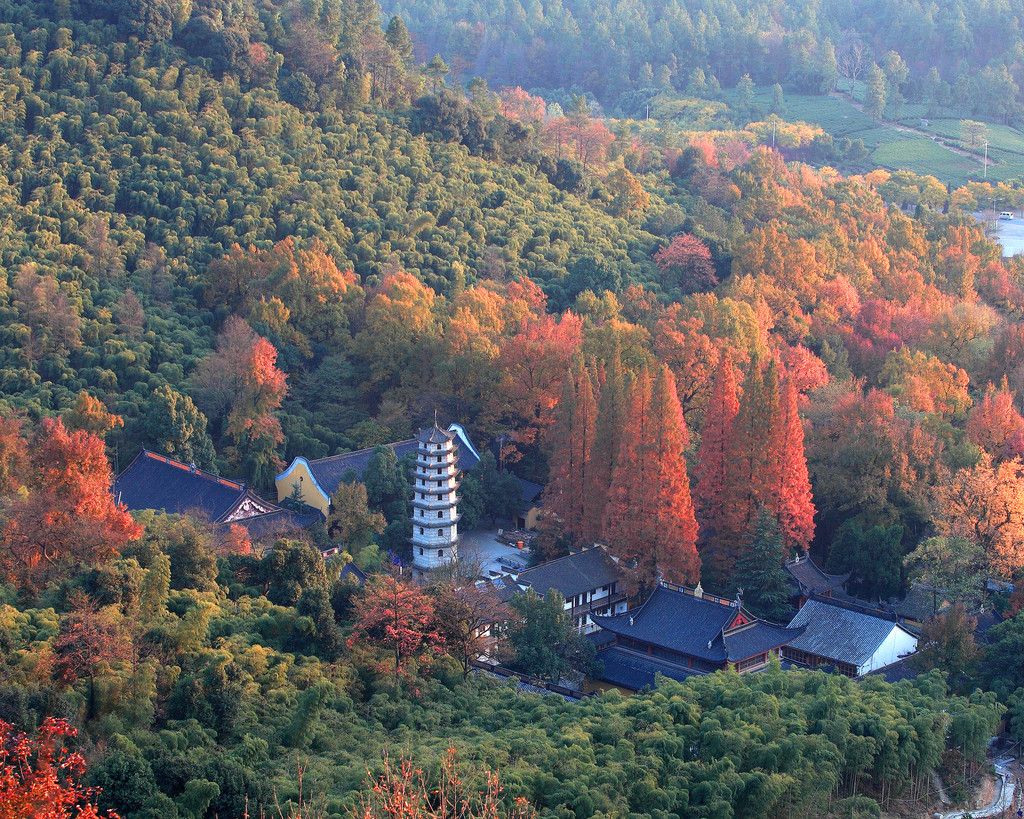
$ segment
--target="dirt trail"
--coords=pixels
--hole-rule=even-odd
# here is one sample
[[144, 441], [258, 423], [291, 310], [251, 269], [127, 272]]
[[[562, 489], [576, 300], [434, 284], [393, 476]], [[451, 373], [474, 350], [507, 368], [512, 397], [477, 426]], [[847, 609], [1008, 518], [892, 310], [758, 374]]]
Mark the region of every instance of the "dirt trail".
[[[936, 134], [921, 129], [894, 123], [885, 123], [880, 124], [902, 132], [916, 134], [936, 142], [940, 141]], [[955, 154], [975, 161], [984, 167], [986, 163], [986, 159], [966, 150], [941, 143], [944, 148]], [[844, 101], [859, 111], [863, 111], [863, 103], [858, 102], [848, 93], [837, 91], [832, 91], [829, 96]], [[987, 163], [990, 168], [995, 163], [990, 158]]]

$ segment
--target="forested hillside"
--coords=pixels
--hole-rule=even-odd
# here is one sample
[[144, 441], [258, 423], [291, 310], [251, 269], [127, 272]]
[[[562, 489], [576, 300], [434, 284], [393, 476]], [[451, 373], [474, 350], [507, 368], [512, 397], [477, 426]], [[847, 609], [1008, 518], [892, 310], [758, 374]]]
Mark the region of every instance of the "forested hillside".
[[[128, 0], [116, 2], [12, 0], [0, 12], [0, 722], [33, 733], [48, 715], [68, 719], [101, 804], [127, 817], [225, 817], [271, 813], [299, 795], [299, 770], [328, 815], [343, 815], [368, 793], [384, 747], [410, 754], [433, 786], [453, 735], [466, 783], [483, 790], [493, 769], [505, 794], [480, 815], [669, 816], [873, 815], [893, 798], [927, 799], [930, 771], [974, 773], [1004, 705], [1017, 736], [1022, 733], [1021, 594], [985, 596], [988, 577], [1019, 583], [1024, 569], [1024, 261], [1004, 258], [973, 211], [1024, 200], [1020, 182], [947, 188], [932, 177], [881, 171], [849, 175], [801, 164], [851, 156], [819, 129], [778, 119], [736, 126], [698, 85], [733, 84], [748, 71], [760, 82], [820, 84], [851, 27], [875, 50], [898, 49], [909, 65], [908, 86], [929, 79], [931, 47], [961, 15], [925, 9], [936, 30], [910, 36], [894, 22], [912, 16], [902, 4], [868, 11], [708, 8], [659, 7], [635, 32], [617, 27], [646, 17], [630, 8], [408, 6], [385, 18], [375, 3]], [[806, 549], [866, 600], [895, 598], [919, 577], [965, 605], [993, 607], [1005, 620], [979, 655], [968, 617], [935, 620], [921, 678], [893, 686], [776, 669], [749, 678], [725, 673], [628, 699], [613, 694], [576, 703], [516, 694], [485, 678], [464, 677], [478, 610], [451, 581], [420, 590], [380, 570], [408, 558], [405, 466], [382, 450], [360, 484], [342, 482], [331, 519], [313, 537], [343, 550], [330, 562], [306, 541], [279, 541], [262, 557], [239, 529], [146, 513], [132, 519], [109, 492], [111, 476], [144, 446], [268, 490], [282, 463], [405, 439], [435, 418], [465, 424], [485, 457], [463, 486], [467, 513], [506, 516], [510, 480], [496, 465], [548, 486], [543, 556], [601, 537], [635, 569], [635, 592], [665, 576], [731, 594]], [[991, 4], [964, 9], [964, 43], [937, 68], [952, 90], [961, 57], [970, 83], [1018, 70], [1019, 24]], [[582, 92], [593, 92], [608, 106], [649, 82], [663, 83], [709, 127], [600, 118]], [[562, 617], [512, 633], [552, 661], [546, 677], [589, 660]], [[372, 573], [363, 591], [338, 576], [348, 557]], [[563, 602], [517, 602], [520, 623]], [[1016, 109], [1000, 112], [969, 86], [979, 114], [1014, 119]], [[386, 613], [403, 605], [399, 640]], [[976, 59], [990, 28], [999, 47]]]
[[1022, 12], [1010, 2], [958, 2], [931, 4], [907, 0], [895, 2], [811, 2], [737, 3], [732, 0], [704, 2], [522, 2], [518, 0], [437, 2], [385, 2], [385, 11], [403, 16], [420, 44], [424, 59], [439, 51], [461, 77], [483, 76], [492, 83], [546, 90], [560, 103], [567, 92], [593, 94], [609, 109], [642, 116], [642, 102], [660, 89], [713, 99], [748, 75], [758, 85], [778, 84], [800, 93], [823, 94], [867, 77], [873, 63], [883, 68], [886, 85], [906, 100], [953, 106], [964, 116], [976, 116], [1017, 123], [1021, 116], [1024, 49]]

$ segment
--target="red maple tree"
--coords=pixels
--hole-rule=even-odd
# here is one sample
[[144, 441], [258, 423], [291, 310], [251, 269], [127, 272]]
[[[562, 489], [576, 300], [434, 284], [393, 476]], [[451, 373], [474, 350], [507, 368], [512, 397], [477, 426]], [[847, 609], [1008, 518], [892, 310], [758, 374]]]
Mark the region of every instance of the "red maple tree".
[[[101, 819], [94, 803], [97, 789], [81, 787], [79, 781], [85, 770], [85, 761], [80, 753], [70, 751], [63, 747], [63, 740], [75, 738], [77, 730], [63, 720], [46, 718], [36, 738], [15, 732], [11, 725], [0, 719], [0, 819]], [[111, 819], [117, 819], [117, 813], [109, 812], [102, 815]]]
[[1024, 419], [1013, 405], [1013, 396], [1004, 377], [998, 391], [990, 382], [982, 401], [974, 406], [967, 419], [966, 432], [969, 440], [997, 460], [1024, 454], [1020, 444], [1024, 441]]
[[[580, 346], [582, 335], [582, 319], [567, 310], [560, 320], [549, 314], [528, 313], [519, 320], [516, 332], [501, 345], [498, 362], [502, 372], [501, 387], [491, 395], [491, 415], [513, 428], [515, 443], [520, 449], [536, 444], [541, 434], [551, 424], [552, 410], [557, 403], [574, 353]], [[506, 460], [518, 460], [522, 452], [511, 448], [505, 452]]]
[[683, 234], [675, 236], [668, 245], [658, 250], [653, 257], [664, 282], [667, 287], [679, 287], [685, 292], [698, 292], [713, 289], [718, 283], [718, 279], [709, 249], [705, 243], [691, 234]]
[[126, 543], [141, 536], [142, 531], [123, 505], [117, 504], [110, 492], [111, 475], [102, 440], [86, 431], [68, 432], [59, 419], [43, 418], [32, 438], [24, 483], [28, 488], [27, 494], [12, 501], [3, 529], [0, 568], [9, 577], [27, 585], [43, 581], [69, 561], [86, 565], [110, 558]]
[[414, 661], [419, 661], [420, 666], [427, 665], [435, 652], [443, 650], [444, 640], [437, 626], [433, 602], [425, 593], [411, 583], [388, 574], [381, 574], [369, 580], [354, 605], [354, 627], [348, 642], [350, 649], [364, 642], [390, 653], [389, 661], [377, 664], [377, 669], [392, 675], [396, 688], [401, 677], [409, 677]]

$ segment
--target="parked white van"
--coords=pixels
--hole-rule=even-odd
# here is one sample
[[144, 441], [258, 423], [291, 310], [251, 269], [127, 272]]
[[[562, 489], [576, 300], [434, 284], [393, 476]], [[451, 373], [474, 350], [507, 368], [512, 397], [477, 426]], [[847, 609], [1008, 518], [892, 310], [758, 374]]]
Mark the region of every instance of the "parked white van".
[[1001, 211], [1000, 214], [1000, 219], [1005, 220], [1010, 220], [1014, 219], [1014, 212], [1010, 211]]

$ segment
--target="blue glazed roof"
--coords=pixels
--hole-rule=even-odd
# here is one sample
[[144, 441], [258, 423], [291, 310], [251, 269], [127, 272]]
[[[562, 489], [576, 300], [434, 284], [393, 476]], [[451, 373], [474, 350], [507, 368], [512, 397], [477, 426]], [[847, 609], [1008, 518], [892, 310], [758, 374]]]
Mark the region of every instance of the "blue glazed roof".
[[715, 663], [736, 662], [789, 643], [801, 631], [771, 625], [742, 612], [748, 623], [725, 632], [742, 610], [735, 604], [729, 605], [659, 586], [643, 606], [619, 615], [606, 616], [592, 615], [592, 620], [604, 629], [625, 637], [662, 647], [690, 656]]
[[112, 488], [115, 500], [126, 505], [129, 510], [162, 510], [172, 514], [198, 514], [216, 522], [231, 511], [247, 493], [244, 483], [228, 480], [198, 469], [194, 470], [188, 465], [143, 449], [127, 468], [117, 477]]
[[698, 673], [698, 672], [646, 657], [618, 648], [611, 648], [598, 654], [598, 659], [602, 661], [604, 669], [601, 675], [602, 680], [611, 684], [634, 690], [655, 687], [657, 672], [675, 680], [682, 681]]

